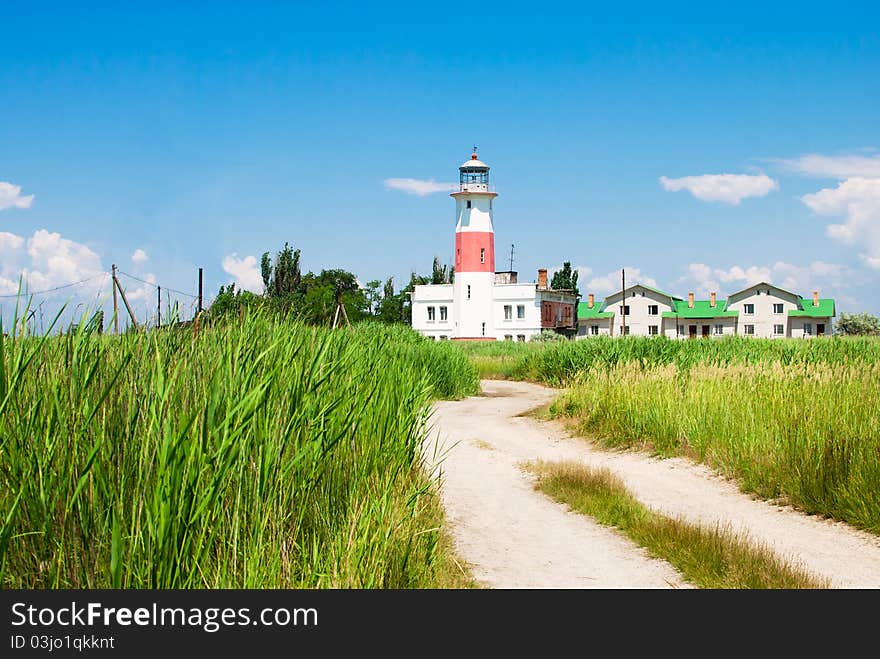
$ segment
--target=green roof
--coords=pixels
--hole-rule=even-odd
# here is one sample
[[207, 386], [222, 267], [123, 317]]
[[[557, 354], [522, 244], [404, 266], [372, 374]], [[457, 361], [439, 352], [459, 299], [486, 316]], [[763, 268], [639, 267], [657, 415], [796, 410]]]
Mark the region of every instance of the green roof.
[[738, 312], [725, 310], [726, 304], [726, 300], [717, 300], [715, 307], [710, 307], [710, 300], [695, 300], [692, 308], [688, 306], [688, 301], [677, 299], [675, 301], [676, 311], [663, 312], [662, 317], [667, 318], [693, 319], [731, 317], [738, 317]]
[[800, 298], [800, 304], [803, 309], [791, 310], [787, 311], [789, 316], [808, 317], [832, 317], [836, 315], [835, 310], [835, 304], [833, 299], [818, 299], [818, 306], [813, 306], [812, 299], [806, 299]]
[[588, 302], [583, 301], [578, 303], [577, 315], [578, 319], [592, 319], [611, 318], [614, 314], [611, 312], [605, 311], [601, 311], [601, 305], [596, 302], [591, 310], [588, 306]]

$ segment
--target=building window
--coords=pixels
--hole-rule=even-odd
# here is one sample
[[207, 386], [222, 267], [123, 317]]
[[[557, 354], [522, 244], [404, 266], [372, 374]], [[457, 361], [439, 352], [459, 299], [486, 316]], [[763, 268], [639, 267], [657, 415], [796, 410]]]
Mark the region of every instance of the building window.
[[784, 326], [781, 324], [774, 324], [774, 335], [780, 335], [784, 334]]
[[472, 206], [472, 204], [471, 200], [467, 200], [466, 205], [466, 206], [469, 210]]
[[630, 327], [628, 326], [621, 325], [620, 328], [620, 334], [623, 335], [629, 335], [630, 331]]
[[521, 320], [525, 319], [525, 305], [517, 305], [517, 320]]
[[434, 322], [435, 320], [435, 307], [433, 306], [428, 306], [427, 308], [428, 322]]
[[651, 316], [657, 316], [659, 313], [658, 305], [649, 305], [648, 308], [648, 315]]
[[773, 306], [773, 313], [776, 314], [782, 314], [783, 312], [783, 304], [781, 303], [774, 303]]
[[620, 307], [620, 311], [621, 315], [626, 316], [630, 315], [630, 309], [629, 305], [621, 305]]
[[823, 336], [825, 333], [825, 324], [821, 323], [817, 323], [817, 330], [816, 332], [817, 336]]
[[504, 321], [508, 321], [512, 320], [512, 306], [510, 305], [504, 305]]
[[722, 335], [724, 332], [724, 326], [721, 324], [716, 324], [714, 327], [714, 334], [717, 335]]
[[525, 342], [526, 338], [525, 335], [521, 334], [517, 335], [517, 341], [520, 342]]
[[440, 335], [439, 338], [441, 340], [447, 340], [448, 338], [448, 336], [446, 335]]
[[441, 306], [439, 307], [440, 315], [440, 321], [447, 321], [447, 307], [445, 306]]
[[684, 334], [684, 325], [677, 325], [677, 334], [681, 335]]
[[658, 335], [658, 326], [656, 325], [650, 325], [648, 328], [648, 334], [654, 336]]
[[480, 260], [481, 264], [484, 263], [485, 263], [485, 248], [481, 248], [480, 256]]
[[754, 313], [754, 304], [750, 303], [748, 303], [743, 305], [743, 311], [745, 315], [753, 315]]
[[804, 335], [812, 335], [812, 324], [810, 323], [804, 323]]
[[590, 333], [595, 336], [599, 334], [599, 326], [597, 325], [592, 325], [590, 328]]
[[505, 335], [504, 338], [507, 341], [512, 341], [513, 337], [512, 335]]
[[481, 325], [481, 330], [482, 336], [485, 336], [486, 323], [484, 321]]
[[471, 299], [471, 285], [467, 285], [467, 299]]
[[754, 325], [748, 324], [744, 326], [744, 333], [745, 335], [750, 336], [754, 335]]

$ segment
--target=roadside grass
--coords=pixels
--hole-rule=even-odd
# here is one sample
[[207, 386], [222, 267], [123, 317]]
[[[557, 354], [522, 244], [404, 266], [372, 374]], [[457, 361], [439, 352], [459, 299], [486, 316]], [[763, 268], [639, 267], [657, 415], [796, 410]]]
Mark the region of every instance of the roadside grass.
[[737, 482], [743, 490], [770, 500], [780, 499], [805, 512], [835, 518], [876, 534], [880, 533], [880, 364], [855, 361], [838, 364], [817, 363], [785, 366], [779, 363], [700, 365], [685, 369], [675, 365], [634, 368], [624, 365], [605, 370], [583, 372], [551, 405], [550, 415], [566, 420], [577, 434], [595, 439], [606, 447], [647, 449], [663, 457], [682, 455], [703, 463]]
[[14, 321], [0, 337], [0, 588], [431, 588], [468, 583], [444, 539], [442, 506], [422, 462], [421, 449], [433, 399], [469, 396], [479, 391], [476, 372], [457, 348], [419, 336], [408, 328], [367, 323], [336, 330], [311, 327], [265, 313], [247, 312], [229, 322], [103, 336], [81, 324], [72, 334], [37, 336], [20, 335]]
[[821, 579], [777, 556], [766, 546], [754, 543], [724, 527], [707, 528], [663, 515], [644, 506], [625, 487], [619, 478], [606, 469], [593, 469], [575, 462], [538, 462], [528, 463], [527, 467], [537, 478], [535, 489], [604, 525], [616, 528], [655, 557], [665, 560], [678, 570], [686, 580], [701, 588], [718, 589], [820, 589], [829, 587], [827, 580]]

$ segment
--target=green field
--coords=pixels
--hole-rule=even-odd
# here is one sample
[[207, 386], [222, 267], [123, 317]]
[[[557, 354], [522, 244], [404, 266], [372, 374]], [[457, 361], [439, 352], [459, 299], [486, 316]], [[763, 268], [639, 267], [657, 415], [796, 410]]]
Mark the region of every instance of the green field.
[[602, 338], [547, 344], [470, 345], [461, 347], [484, 377], [504, 377], [542, 382], [565, 389], [548, 411], [551, 416], [563, 419], [580, 434], [615, 448], [643, 447], [662, 456], [686, 455], [738, 480], [743, 489], [771, 499], [782, 499], [808, 512], [830, 516], [880, 534], [880, 339], [837, 338], [798, 340], [731, 339], [686, 341], [636, 337], [621, 339]]
[[468, 585], [453, 563], [441, 530], [444, 514], [421, 462], [420, 449], [432, 400], [476, 393], [478, 386], [475, 370], [454, 346], [426, 341], [408, 329], [369, 324], [334, 331], [312, 328], [265, 316], [247, 315], [226, 324], [104, 336], [83, 331], [63, 336], [0, 339], [0, 583], [5, 588], [197, 588], [366, 587], [399, 588]]

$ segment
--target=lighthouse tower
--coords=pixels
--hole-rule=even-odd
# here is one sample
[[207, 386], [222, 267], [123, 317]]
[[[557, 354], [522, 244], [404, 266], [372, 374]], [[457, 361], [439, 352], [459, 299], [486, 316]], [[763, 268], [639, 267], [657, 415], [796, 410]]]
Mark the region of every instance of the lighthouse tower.
[[493, 337], [492, 311], [493, 287], [495, 279], [494, 237], [493, 218], [493, 200], [498, 194], [489, 191], [489, 166], [478, 159], [475, 147], [470, 159], [460, 166], [460, 189], [451, 194], [456, 203], [454, 299], [455, 337], [461, 339], [477, 339]]

